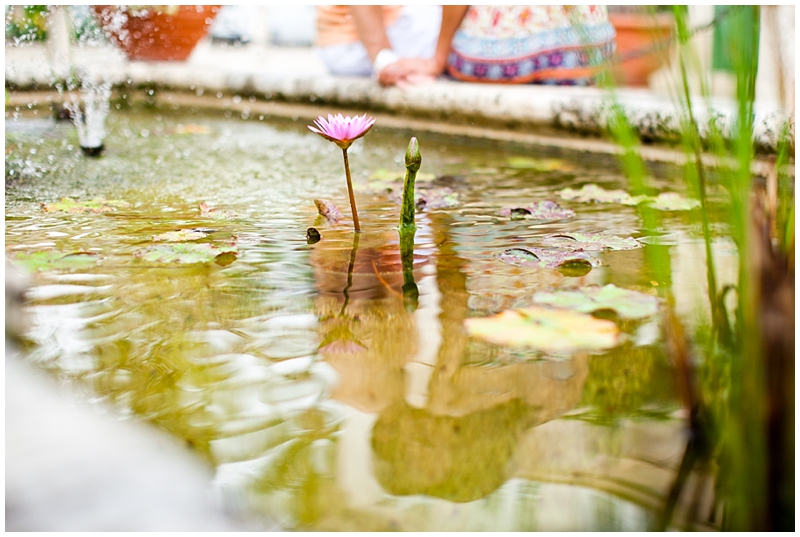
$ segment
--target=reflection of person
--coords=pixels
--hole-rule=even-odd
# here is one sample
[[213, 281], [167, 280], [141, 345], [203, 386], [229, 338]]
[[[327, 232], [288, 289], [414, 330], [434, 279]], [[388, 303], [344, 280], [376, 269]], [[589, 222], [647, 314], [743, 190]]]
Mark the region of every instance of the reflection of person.
[[317, 6], [317, 24], [316, 52], [333, 75], [360, 76], [378, 75], [384, 66], [401, 58], [423, 58], [432, 56], [437, 42], [441, 19], [441, 7], [428, 5], [399, 6], [395, 5], [378, 6], [370, 5], [347, 6], [337, 5]]
[[424, 409], [416, 409], [403, 402], [388, 407], [379, 415], [374, 427], [372, 437], [376, 478], [389, 493], [399, 495], [426, 494], [458, 502], [468, 502], [482, 498], [498, 488], [508, 479], [508, 463], [524, 430], [537, 423], [535, 412], [518, 399], [492, 408], [460, 417], [436, 416]]
[[413, 58], [403, 59], [388, 65], [380, 73], [378, 79], [383, 86], [397, 84], [416, 76], [436, 77], [446, 72], [455, 79], [466, 81], [506, 83], [528, 83], [582, 85], [590, 83], [597, 70], [613, 54], [615, 31], [609, 20], [605, 6], [588, 5], [572, 6], [443, 6], [442, 25], [434, 54], [426, 58]]

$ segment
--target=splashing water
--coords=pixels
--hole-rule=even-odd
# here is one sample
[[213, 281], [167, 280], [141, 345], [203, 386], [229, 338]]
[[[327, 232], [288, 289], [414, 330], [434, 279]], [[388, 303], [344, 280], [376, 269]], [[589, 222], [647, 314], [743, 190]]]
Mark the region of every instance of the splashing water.
[[65, 104], [71, 115], [76, 126], [80, 145], [85, 150], [94, 150], [99, 152], [99, 148], [103, 148], [103, 141], [106, 135], [105, 122], [109, 112], [109, 106], [111, 94], [111, 82], [106, 80], [99, 83], [85, 77], [81, 83], [80, 91], [76, 94], [72, 91]]

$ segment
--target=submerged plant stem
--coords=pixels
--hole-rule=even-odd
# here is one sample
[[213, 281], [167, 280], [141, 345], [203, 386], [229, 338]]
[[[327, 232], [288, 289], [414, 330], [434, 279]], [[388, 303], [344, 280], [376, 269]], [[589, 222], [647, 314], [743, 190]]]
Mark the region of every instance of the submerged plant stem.
[[349, 199], [356, 233], [360, 233], [361, 229], [358, 217], [351, 177], [347, 152], [347, 149], [343, 149], [344, 164], [348, 189]]

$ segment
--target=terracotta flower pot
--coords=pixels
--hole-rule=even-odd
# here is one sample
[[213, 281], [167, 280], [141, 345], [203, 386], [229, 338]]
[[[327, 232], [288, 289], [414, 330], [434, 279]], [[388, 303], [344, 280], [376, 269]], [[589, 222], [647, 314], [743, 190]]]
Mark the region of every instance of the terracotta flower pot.
[[205, 36], [220, 6], [196, 5], [173, 6], [168, 9], [156, 10], [153, 6], [132, 8], [123, 6], [107, 6], [93, 6], [95, 15], [106, 35], [123, 50], [129, 59], [151, 61], [181, 61], [186, 60], [199, 40]]
[[[616, 44], [617, 56], [621, 57], [651, 48], [659, 41], [671, 38], [674, 31], [674, 17], [669, 13], [659, 13], [654, 16], [650, 14], [628, 13], [609, 13], [609, 19], [616, 31]], [[650, 75], [662, 66], [662, 61], [665, 51], [661, 50], [644, 55], [635, 57], [615, 65], [613, 69], [614, 77], [618, 84], [628, 86], [647, 86]]]

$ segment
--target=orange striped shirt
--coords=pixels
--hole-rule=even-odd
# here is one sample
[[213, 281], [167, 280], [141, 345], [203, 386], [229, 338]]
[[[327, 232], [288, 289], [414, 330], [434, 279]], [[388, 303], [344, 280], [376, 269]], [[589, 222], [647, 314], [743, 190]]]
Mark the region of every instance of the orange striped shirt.
[[[316, 7], [316, 28], [317, 32], [315, 44], [319, 46], [325, 46], [359, 41], [359, 39], [351, 12], [351, 5], [321, 5]], [[384, 25], [387, 27], [396, 21], [403, 6], [399, 5], [382, 5]]]

